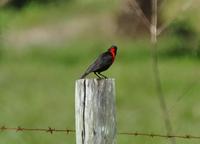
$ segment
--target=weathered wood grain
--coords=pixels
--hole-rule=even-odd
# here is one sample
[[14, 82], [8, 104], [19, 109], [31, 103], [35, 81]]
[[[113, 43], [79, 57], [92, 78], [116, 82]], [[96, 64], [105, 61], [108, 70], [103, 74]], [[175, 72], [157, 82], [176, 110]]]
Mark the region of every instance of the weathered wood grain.
[[81, 79], [76, 81], [75, 98], [75, 102], [76, 124], [76, 144], [115, 144], [116, 142], [116, 128], [115, 95], [115, 81], [112, 79], [100, 79], [102, 80], [94, 79]]

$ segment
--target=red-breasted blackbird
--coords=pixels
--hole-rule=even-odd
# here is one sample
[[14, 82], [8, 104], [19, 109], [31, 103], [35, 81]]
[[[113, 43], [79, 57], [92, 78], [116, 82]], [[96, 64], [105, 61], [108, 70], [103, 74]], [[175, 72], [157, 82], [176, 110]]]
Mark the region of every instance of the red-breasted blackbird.
[[111, 66], [115, 59], [117, 52], [117, 46], [113, 45], [107, 50], [107, 51], [103, 53], [89, 66], [85, 72], [81, 77], [81, 79], [86, 77], [89, 73], [94, 72], [95, 75], [99, 77], [97, 78], [108, 78], [104, 75], [100, 73], [106, 70]]

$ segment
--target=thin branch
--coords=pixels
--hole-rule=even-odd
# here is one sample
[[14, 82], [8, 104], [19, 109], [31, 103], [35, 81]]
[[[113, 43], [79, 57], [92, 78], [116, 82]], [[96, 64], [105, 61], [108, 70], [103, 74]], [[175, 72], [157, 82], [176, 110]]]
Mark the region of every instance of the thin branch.
[[146, 16], [141, 8], [136, 0], [129, 0], [128, 2], [129, 6], [133, 9], [131, 10], [134, 10], [139, 18], [141, 18], [141, 19], [149, 31], [151, 23], [150, 22]]
[[[167, 23], [163, 24], [160, 28], [158, 28], [157, 36], [159, 36], [163, 31], [167, 29], [172, 22], [176, 19], [178, 18], [176, 17], [182, 14], [180, 13], [182, 13], [187, 10], [191, 7], [192, 3], [193, 0], [188, 0], [190, 1], [186, 1], [188, 2], [184, 4], [178, 11], [177, 13], [176, 11], [176, 15], [170, 19]], [[177, 14], [178, 12], [179, 14]]]
[[189, 86], [185, 87], [183, 92], [179, 95], [174, 103], [170, 108], [170, 109], [167, 110], [170, 112], [171, 112], [177, 104], [178, 102], [182, 100], [185, 96], [187, 96], [188, 93], [195, 87], [199, 80], [200, 79], [196, 79], [196, 80], [192, 82]]
[[[164, 118], [165, 126], [167, 131], [167, 135], [172, 135], [173, 132], [169, 115], [165, 99], [162, 88], [160, 76], [160, 72], [158, 67], [158, 63], [157, 46], [157, 19], [158, 1], [156, 0], [152, 0], [152, 8], [151, 27], [150, 32], [151, 30], [151, 41], [154, 47], [153, 46], [152, 52], [153, 64], [152, 62], [154, 75], [156, 86], [156, 88], [158, 96], [160, 102], [160, 106], [162, 110]], [[175, 138], [171, 138], [173, 139], [170, 139], [172, 144], [176, 144]]]
[[162, 10], [164, 7], [167, 1], [168, 0], [163, 0], [160, 5], [159, 8], [159, 10]]
[[157, 40], [157, 0], [152, 0], [152, 10], [151, 25], [150, 29], [151, 33], [151, 42], [154, 44], [156, 44]]

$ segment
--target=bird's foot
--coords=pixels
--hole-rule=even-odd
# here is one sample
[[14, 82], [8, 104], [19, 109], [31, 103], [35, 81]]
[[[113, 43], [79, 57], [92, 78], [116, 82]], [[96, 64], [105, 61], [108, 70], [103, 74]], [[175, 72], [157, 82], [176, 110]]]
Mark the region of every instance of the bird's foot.
[[103, 79], [107, 79], [109, 78], [104, 75], [100, 73], [98, 73]]

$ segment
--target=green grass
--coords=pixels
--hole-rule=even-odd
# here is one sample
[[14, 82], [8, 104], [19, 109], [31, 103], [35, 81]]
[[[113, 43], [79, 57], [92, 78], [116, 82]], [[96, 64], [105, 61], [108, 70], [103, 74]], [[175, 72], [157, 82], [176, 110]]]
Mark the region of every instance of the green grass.
[[[8, 126], [41, 127], [46, 127], [50, 126], [58, 128], [67, 128], [74, 129], [74, 85], [75, 81], [80, 75], [91, 61], [101, 50], [95, 50], [91, 48], [87, 42], [80, 42], [77, 44], [73, 44], [64, 48], [52, 49], [30, 48], [29, 51], [19, 53], [15, 50], [8, 49], [4, 50], [3, 57], [0, 64], [0, 100], [1, 102], [0, 109], [1, 114], [0, 123]], [[151, 57], [147, 44], [142, 43], [134, 44], [121, 41], [117, 57], [116, 62], [106, 74], [116, 79], [117, 109], [117, 126], [118, 131], [136, 131], [161, 133], [165, 133], [163, 119], [156, 93], [151, 64]], [[173, 59], [161, 59], [159, 65], [164, 92], [168, 106], [172, 108], [170, 114], [175, 132], [181, 134], [185, 133], [198, 134], [199, 120], [198, 96], [200, 83], [198, 82], [199, 61], [189, 58], [175, 58]], [[69, 135], [61, 134], [49, 135], [45, 133], [41, 134], [32, 132], [26, 133], [5, 132], [0, 134], [1, 140], [5, 143], [33, 143], [75, 143], [74, 133]], [[118, 136], [118, 143], [167, 143], [166, 139], [123, 136]], [[177, 98], [194, 82], [196, 83], [191, 89], [180, 101], [176, 102]], [[100, 46], [98, 41], [92, 45]], [[190, 141], [183, 141], [180, 143], [190, 143]], [[78, 48], [80, 44], [83, 49]], [[95, 77], [92, 73], [90, 77]], [[193, 140], [191, 143], [195, 143]]]
[[[148, 39], [140, 40], [135, 40], [116, 36], [110, 37], [89, 29], [87, 32], [77, 36], [72, 40], [55, 45], [51, 42], [47, 45], [29, 45], [22, 48], [16, 47], [12, 44], [1, 43], [0, 52], [0, 124], [11, 127], [17, 126], [35, 128], [48, 128], [49, 126], [62, 129], [64, 128], [75, 129], [74, 120], [74, 88], [75, 82], [86, 68], [96, 57], [101, 52], [111, 45], [113, 41], [119, 46], [116, 62], [113, 65], [105, 74], [116, 79], [116, 98], [117, 120], [117, 128], [119, 132], [142, 132], [166, 134], [164, 120], [155, 88], [154, 74], [152, 68], [151, 46]], [[199, 80], [200, 62], [196, 57], [186, 55], [177, 57], [163, 56], [164, 51], [170, 50], [171, 46], [176, 46], [179, 40], [167, 35], [166, 37], [159, 39], [158, 47], [159, 51], [159, 67], [164, 96], [165, 96], [175, 134], [192, 134], [198, 136], [199, 132], [200, 109], [198, 96], [200, 92], [200, 84]], [[116, 3], [112, 5], [112, 1], [90, 1], [76, 0], [78, 1], [56, 7], [49, 5], [45, 7], [46, 11], [39, 6], [33, 4], [24, 9], [20, 12], [16, 13], [12, 10], [1, 10], [0, 17], [2, 21], [0, 23], [3, 28], [3, 33], [10, 32], [20, 29], [22, 30], [51, 24], [55, 21], [61, 21], [70, 20], [77, 16], [79, 17], [83, 16], [103, 14], [113, 12], [118, 4]], [[71, 144], [75, 143], [75, 134], [56, 133], [52, 135], [46, 133], [22, 132], [0, 132], [1, 143], [11, 144], [31, 144], [56, 143]], [[117, 135], [117, 144], [129, 144], [133, 143], [146, 144], [161, 144], [168, 143], [168, 139], [158, 138], [126, 136]], [[197, 144], [199, 141], [187, 140], [177, 140], [177, 143], [184, 144]], [[95, 77], [93, 73], [88, 77]]]

